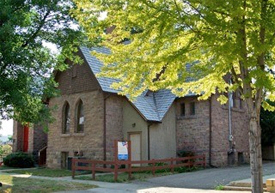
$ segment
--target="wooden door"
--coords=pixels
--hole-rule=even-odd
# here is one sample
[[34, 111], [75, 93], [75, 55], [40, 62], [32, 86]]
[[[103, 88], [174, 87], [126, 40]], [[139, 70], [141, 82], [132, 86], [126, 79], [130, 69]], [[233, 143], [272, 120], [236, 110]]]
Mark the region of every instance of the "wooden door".
[[29, 135], [29, 126], [27, 125], [22, 129], [24, 129], [23, 144], [23, 152], [27, 152], [28, 150]]
[[[136, 133], [134, 134], [130, 134], [130, 138], [129, 136], [131, 143], [131, 157], [132, 161], [142, 160], [141, 159], [141, 135], [140, 133]], [[132, 165], [135, 166], [140, 166], [140, 164], [134, 164], [136, 165]]]

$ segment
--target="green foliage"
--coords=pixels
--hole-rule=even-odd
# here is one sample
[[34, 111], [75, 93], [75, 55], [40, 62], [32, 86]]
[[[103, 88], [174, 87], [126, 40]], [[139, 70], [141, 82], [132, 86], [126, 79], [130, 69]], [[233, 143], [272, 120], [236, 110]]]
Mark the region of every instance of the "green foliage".
[[217, 187], [216, 185], [214, 189], [217, 190], [224, 190], [224, 185], [217, 185]]
[[7, 155], [11, 153], [12, 151], [12, 147], [9, 145], [0, 145], [0, 157], [4, 155]]
[[[201, 95], [200, 99], [206, 99], [212, 94], [217, 92], [222, 93], [240, 89], [244, 98], [254, 98], [261, 101], [261, 97], [256, 98], [257, 92], [261, 96], [262, 89], [270, 92], [270, 98], [275, 99], [275, 81], [271, 71], [274, 65], [275, 51], [274, 34], [275, 18], [274, 14], [275, 6], [275, 1], [242, 0], [238, 1], [206, 1], [190, 0], [186, 1], [172, 0], [141, 1], [137, 0], [113, 0], [107, 1], [97, 0], [93, 1], [81, 0], [75, 0], [76, 7], [73, 13], [79, 22], [86, 30], [90, 40], [101, 39], [100, 45], [110, 48], [112, 52], [110, 55], [96, 54], [106, 64], [100, 76], [115, 77], [121, 81], [113, 84], [114, 87], [122, 90], [121, 94], [128, 94], [134, 97], [140, 95], [145, 89], [155, 90], [163, 88], [171, 89], [177, 96], [184, 96], [190, 92]], [[224, 78], [226, 74], [231, 74], [234, 84], [229, 84]], [[111, 33], [104, 33], [106, 28], [112, 26], [116, 26]], [[104, 11], [107, 15], [105, 19], [100, 16]], [[120, 43], [126, 40], [130, 40], [131, 43]], [[223, 97], [220, 101], [225, 102]], [[185, 80], [193, 80], [188, 82]]]
[[174, 169], [175, 172], [180, 173], [190, 172], [195, 171], [199, 169], [199, 168], [194, 166], [192, 167], [179, 167]]
[[177, 151], [177, 156], [180, 157], [188, 157], [195, 156], [195, 153], [191, 151], [190, 151], [181, 150]]
[[[275, 141], [275, 112], [270, 111], [266, 110], [263, 109], [265, 108], [261, 108], [260, 123], [262, 131], [262, 145], [265, 146], [269, 146], [274, 145]], [[267, 101], [266, 102], [270, 105], [275, 106], [275, 102]]]
[[[100, 76], [114, 77], [120, 81], [115, 83], [112, 86], [121, 90], [121, 94], [127, 94], [134, 98], [148, 89], [153, 91], [164, 88], [169, 89], [176, 95], [180, 97], [186, 96], [190, 92], [200, 95], [199, 99], [206, 99], [216, 92], [221, 94], [238, 90], [243, 98], [250, 122], [249, 138], [250, 146], [251, 171], [252, 175], [259, 186], [253, 186], [253, 192], [262, 192], [261, 162], [258, 156], [262, 154], [259, 144], [261, 136], [259, 126], [260, 110], [262, 103], [267, 108], [273, 109], [261, 101], [265, 98], [275, 101], [275, 82], [273, 70], [275, 66], [275, 0], [239, 0], [235, 1], [207, 0], [109, 0], [95, 0], [91, 1], [85, 0], [75, 0], [76, 6], [73, 13], [81, 25], [85, 29], [90, 40], [100, 39], [100, 45], [110, 48], [111, 54], [107, 55], [101, 54], [95, 55], [106, 64]], [[105, 28], [114, 26], [112, 33], [105, 33]], [[218, 100], [225, 104], [226, 98], [222, 97]], [[99, 17], [101, 13], [106, 13], [106, 18]], [[123, 42], [127, 39], [130, 43]]]
[[13, 167], [26, 168], [33, 167], [34, 165], [34, 161], [33, 157], [29, 154], [21, 152], [15, 152], [17, 153], [12, 153], [7, 156], [3, 159], [6, 166]]
[[[54, 69], [59, 70], [64, 70], [69, 66], [64, 63], [66, 58], [77, 63], [81, 62], [78, 57], [72, 57], [77, 50], [76, 46], [78, 46], [84, 37], [76, 23], [70, 15], [69, 10], [75, 5], [69, 0], [52, 0], [48, 1], [40, 0], [29, 1], [23, 0], [5, 0], [0, 2], [1, 11], [0, 14], [0, 62], [0, 114], [3, 118], [12, 117], [19, 121], [36, 123], [50, 120], [50, 110], [42, 102], [47, 100], [48, 97], [56, 96], [58, 93], [56, 89], [57, 85], [53, 77], [50, 75]], [[55, 45], [60, 49], [60, 53], [56, 53], [52, 52], [51, 48], [46, 47], [47, 44]]]

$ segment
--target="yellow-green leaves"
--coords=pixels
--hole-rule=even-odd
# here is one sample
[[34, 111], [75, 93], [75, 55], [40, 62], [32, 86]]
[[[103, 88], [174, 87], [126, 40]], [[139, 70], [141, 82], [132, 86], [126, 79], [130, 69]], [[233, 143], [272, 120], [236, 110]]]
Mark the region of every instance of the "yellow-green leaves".
[[[73, 12], [79, 22], [85, 29], [91, 41], [100, 38], [100, 44], [112, 50], [109, 56], [96, 54], [105, 64], [103, 71], [100, 75], [116, 78], [121, 81], [113, 86], [122, 90], [121, 94], [127, 94], [134, 97], [148, 89], [154, 90], [166, 88], [171, 89], [177, 96], [183, 96], [191, 92], [200, 95], [200, 99], [206, 99], [214, 93], [224, 93], [230, 91], [240, 90], [245, 97], [255, 97], [258, 90], [274, 91], [274, 78], [259, 61], [264, 59], [264, 64], [271, 70], [274, 65], [274, 33], [275, 19], [272, 9], [274, 9], [274, 1], [268, 1], [267, 10], [263, 10], [261, 2], [257, 0], [246, 0], [246, 4], [242, 1], [222, 1], [216, 0], [212, 1], [204, 0], [200, 1], [194, 0], [185, 1], [173, 0], [156, 0], [152, 1], [142, 0], [122, 0], [96, 1], [76, 0], [77, 7]], [[231, 73], [232, 85], [227, 84], [229, 79], [224, 77]], [[105, 33], [106, 28], [114, 26], [110, 33]], [[107, 18], [99, 17], [103, 12]], [[222, 96], [219, 101], [224, 102], [225, 100]], [[260, 38], [260, 32], [265, 34]], [[249, 89], [243, 92], [244, 87]]]

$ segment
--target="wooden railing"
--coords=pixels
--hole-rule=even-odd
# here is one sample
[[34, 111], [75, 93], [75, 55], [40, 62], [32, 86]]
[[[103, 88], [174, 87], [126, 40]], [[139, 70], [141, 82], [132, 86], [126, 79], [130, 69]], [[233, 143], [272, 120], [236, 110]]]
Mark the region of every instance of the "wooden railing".
[[[135, 161], [127, 161], [129, 160], [123, 161], [122, 160], [108, 161], [91, 160], [83, 159], [78, 159], [72, 158], [72, 178], [76, 177], [75, 176], [75, 172], [79, 170], [86, 171], [92, 171], [92, 179], [95, 180], [95, 174], [98, 170], [98, 172], [114, 172], [114, 180], [117, 181], [119, 171], [120, 172], [128, 172], [128, 178], [131, 179], [132, 172], [147, 171], [151, 171], [154, 176], [157, 170], [165, 169], [169, 169], [173, 173], [175, 168], [184, 167], [190, 167], [199, 166], [206, 167], [205, 155], [197, 156], [178, 158], [156, 159], [149, 160]], [[147, 166], [131, 167], [134, 165], [145, 165]], [[125, 168], [120, 168], [121, 165], [125, 165]]]

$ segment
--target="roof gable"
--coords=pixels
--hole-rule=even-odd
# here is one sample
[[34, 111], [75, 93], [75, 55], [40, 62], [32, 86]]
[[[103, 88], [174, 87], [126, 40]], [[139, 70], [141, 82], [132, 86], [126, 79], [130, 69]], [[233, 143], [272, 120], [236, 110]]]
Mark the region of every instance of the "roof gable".
[[[161, 122], [167, 112], [172, 104], [176, 97], [170, 90], [159, 90], [161, 91], [154, 92], [146, 91], [135, 99], [132, 103], [139, 113], [148, 121], [152, 121]], [[100, 53], [108, 54], [111, 52], [107, 48], [99, 47], [90, 49], [86, 47], [79, 47], [86, 61], [90, 67], [91, 71], [96, 75], [96, 74], [100, 73], [100, 70], [103, 65], [103, 63], [90, 53], [92, 51], [96, 51]], [[111, 84], [119, 81], [116, 79], [101, 77], [96, 77], [103, 91], [113, 93], [119, 93], [119, 91], [111, 87]], [[128, 99], [130, 98], [126, 96]]]

